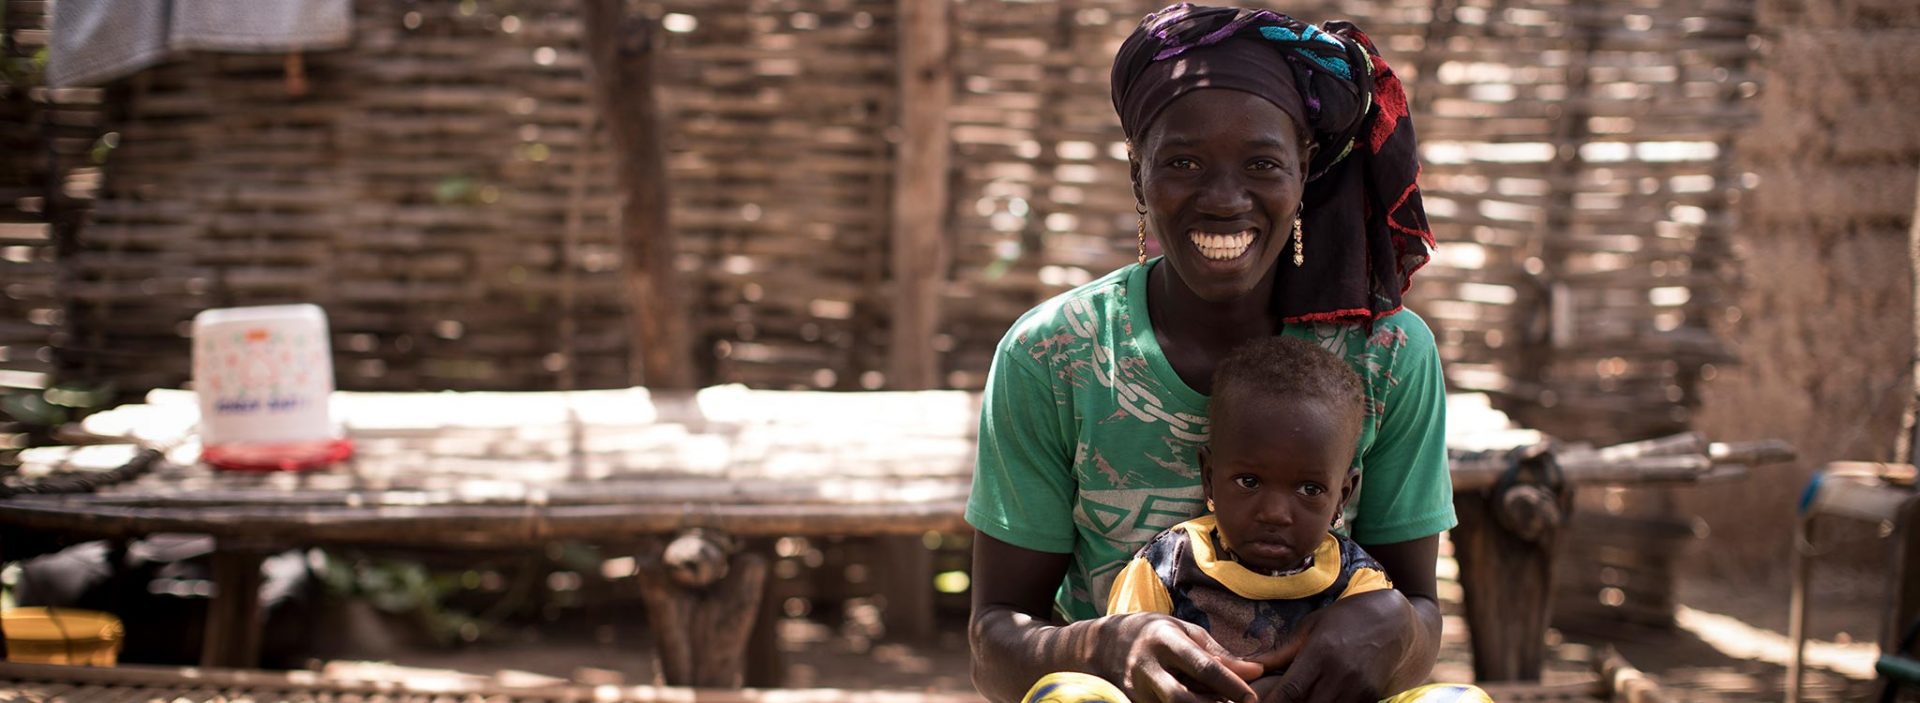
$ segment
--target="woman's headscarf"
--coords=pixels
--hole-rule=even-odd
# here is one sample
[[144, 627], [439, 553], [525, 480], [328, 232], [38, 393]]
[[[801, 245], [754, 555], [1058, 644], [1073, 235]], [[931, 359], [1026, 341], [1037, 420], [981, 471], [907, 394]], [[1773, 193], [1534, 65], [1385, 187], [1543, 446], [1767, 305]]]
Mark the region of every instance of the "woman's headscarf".
[[1288, 256], [1280, 259], [1273, 307], [1284, 322], [1375, 320], [1398, 311], [1414, 272], [1428, 261], [1433, 240], [1416, 183], [1419, 167], [1403, 86], [1368, 38], [1349, 22], [1327, 22], [1320, 29], [1273, 11], [1198, 6], [1181, 2], [1147, 16], [1118, 50], [1112, 72], [1112, 98], [1128, 140], [1139, 145], [1156, 116], [1179, 96], [1207, 87], [1240, 90], [1267, 99], [1307, 128], [1319, 148], [1307, 175], [1302, 214], [1304, 266], [1296, 268]]

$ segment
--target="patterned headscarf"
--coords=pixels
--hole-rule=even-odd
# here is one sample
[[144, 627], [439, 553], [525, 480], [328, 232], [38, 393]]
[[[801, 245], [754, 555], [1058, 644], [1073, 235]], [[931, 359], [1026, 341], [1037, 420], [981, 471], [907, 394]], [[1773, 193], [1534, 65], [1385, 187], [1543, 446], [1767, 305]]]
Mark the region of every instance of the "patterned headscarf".
[[1203, 88], [1235, 89], [1264, 98], [1305, 126], [1320, 148], [1308, 169], [1302, 212], [1304, 267], [1293, 267], [1290, 256], [1282, 256], [1276, 278], [1274, 310], [1286, 322], [1331, 321], [1370, 322], [1398, 311], [1414, 272], [1427, 263], [1434, 242], [1416, 183], [1419, 170], [1414, 135], [1403, 86], [1365, 34], [1348, 22], [1327, 22], [1320, 29], [1273, 11], [1198, 6], [1182, 2], [1146, 16], [1116, 54], [1111, 80], [1113, 102], [1129, 142], [1140, 144], [1156, 116], [1178, 97]]

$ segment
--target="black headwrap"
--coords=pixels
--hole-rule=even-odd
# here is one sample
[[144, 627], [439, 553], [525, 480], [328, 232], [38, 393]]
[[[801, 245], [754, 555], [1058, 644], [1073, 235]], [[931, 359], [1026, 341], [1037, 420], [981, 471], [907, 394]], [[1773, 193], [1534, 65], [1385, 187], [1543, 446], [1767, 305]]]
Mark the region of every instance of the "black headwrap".
[[1360, 29], [1347, 22], [1328, 22], [1320, 29], [1272, 11], [1197, 6], [1181, 2], [1147, 16], [1118, 50], [1112, 72], [1112, 98], [1128, 140], [1139, 145], [1156, 116], [1179, 96], [1205, 87], [1239, 90], [1264, 98], [1306, 126], [1319, 149], [1309, 169], [1302, 214], [1304, 266], [1293, 267], [1290, 256], [1281, 257], [1273, 307], [1283, 321], [1372, 321], [1398, 311], [1414, 272], [1428, 261], [1433, 241], [1416, 183], [1419, 170], [1413, 130], [1402, 85]]

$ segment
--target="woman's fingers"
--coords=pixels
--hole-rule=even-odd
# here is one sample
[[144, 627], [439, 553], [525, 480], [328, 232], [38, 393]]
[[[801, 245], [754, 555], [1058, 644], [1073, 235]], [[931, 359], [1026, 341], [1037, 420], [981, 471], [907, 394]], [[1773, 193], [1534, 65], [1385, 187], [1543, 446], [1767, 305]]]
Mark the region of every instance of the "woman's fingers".
[[1259, 664], [1233, 655], [1208, 634], [1205, 629], [1189, 622], [1178, 621], [1183, 631], [1192, 641], [1241, 680], [1249, 682], [1260, 677], [1267, 670]]
[[[1160, 703], [1215, 703], [1221, 699], [1252, 703], [1252, 695], [1250, 687], [1244, 696], [1226, 694], [1215, 691], [1201, 691], [1184, 684], [1172, 670], [1155, 664], [1145, 664], [1135, 670], [1135, 690], [1149, 694], [1148, 700]], [[1228, 675], [1231, 679], [1246, 688], [1246, 683]]]
[[1179, 627], [1186, 646], [1170, 646], [1169, 657], [1176, 671], [1201, 687], [1210, 695], [1200, 699], [1200, 703], [1210, 703], [1215, 700], [1252, 701], [1253, 693], [1241, 671], [1236, 671], [1228, 662], [1234, 662], [1244, 670], [1250, 670], [1253, 665], [1241, 661], [1229, 653], [1200, 628], [1190, 623], [1173, 621]]

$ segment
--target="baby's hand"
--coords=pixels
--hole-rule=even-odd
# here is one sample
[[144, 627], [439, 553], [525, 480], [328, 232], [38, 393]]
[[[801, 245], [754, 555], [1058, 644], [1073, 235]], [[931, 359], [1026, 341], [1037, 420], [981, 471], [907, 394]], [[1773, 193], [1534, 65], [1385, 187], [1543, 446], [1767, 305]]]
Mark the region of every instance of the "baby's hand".
[[1252, 682], [1262, 677], [1266, 672], [1266, 667], [1254, 661], [1230, 656], [1215, 657], [1233, 673], [1244, 681]]
[[[1246, 657], [1244, 661], [1260, 668], [1262, 676], [1269, 673], [1277, 674], [1283, 671], [1300, 653], [1306, 644], [1318, 621], [1319, 612], [1309, 614], [1295, 625], [1284, 641], [1277, 644], [1274, 648]], [[1251, 682], [1260, 676], [1246, 679]]]

